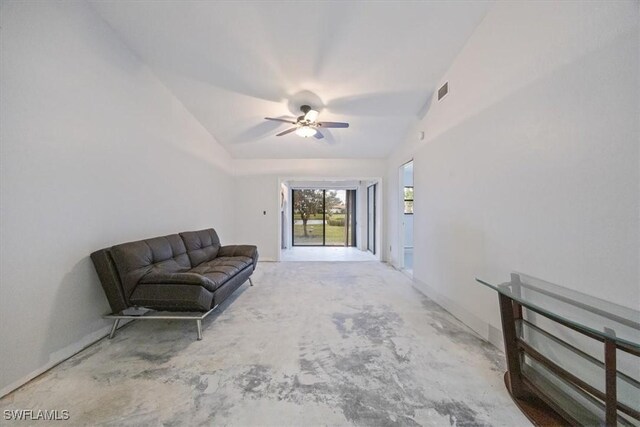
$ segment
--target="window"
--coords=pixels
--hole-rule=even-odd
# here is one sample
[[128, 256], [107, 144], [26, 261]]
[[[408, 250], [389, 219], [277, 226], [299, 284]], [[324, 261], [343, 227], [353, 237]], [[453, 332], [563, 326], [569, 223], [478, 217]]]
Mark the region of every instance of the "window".
[[413, 186], [405, 186], [404, 189], [404, 213], [407, 214], [413, 214], [414, 194], [414, 190]]
[[292, 189], [292, 245], [297, 246], [355, 246], [356, 239], [355, 234], [356, 230], [355, 223], [355, 190], [309, 189]]

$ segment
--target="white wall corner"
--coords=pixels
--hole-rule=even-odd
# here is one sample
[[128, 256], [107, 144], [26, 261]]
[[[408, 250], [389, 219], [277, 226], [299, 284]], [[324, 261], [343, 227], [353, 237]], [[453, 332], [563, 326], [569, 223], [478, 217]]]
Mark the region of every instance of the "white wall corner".
[[500, 350], [503, 351], [503, 338], [502, 331], [498, 328], [484, 321], [455, 301], [435, 291], [432, 287], [413, 277], [414, 288], [435, 302], [467, 326], [482, 338], [490, 343]]

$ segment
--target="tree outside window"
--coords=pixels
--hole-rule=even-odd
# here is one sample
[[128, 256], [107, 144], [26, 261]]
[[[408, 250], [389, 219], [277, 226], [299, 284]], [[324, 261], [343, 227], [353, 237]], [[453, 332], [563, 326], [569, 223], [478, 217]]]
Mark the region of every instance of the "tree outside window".
[[405, 186], [404, 189], [404, 213], [407, 214], [413, 214], [414, 196], [414, 190], [413, 186]]
[[307, 224], [310, 219], [323, 219], [323, 212], [326, 219], [330, 219], [334, 208], [342, 203], [341, 199], [337, 195], [337, 191], [329, 190], [302, 189], [293, 191], [293, 206], [295, 211], [300, 217], [302, 221], [304, 237], [306, 238], [310, 237]]

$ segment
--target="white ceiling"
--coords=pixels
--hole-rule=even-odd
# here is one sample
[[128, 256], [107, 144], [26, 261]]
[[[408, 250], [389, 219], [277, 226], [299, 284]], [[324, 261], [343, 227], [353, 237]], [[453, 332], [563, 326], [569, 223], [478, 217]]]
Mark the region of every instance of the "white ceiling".
[[[411, 122], [426, 112], [430, 97], [440, 79], [486, 12], [489, 3], [479, 1], [379, 2], [300, 2], [146, 1], [116, 1], [92, 1], [97, 11], [207, 130], [236, 158], [384, 158], [402, 141]], [[287, 124], [267, 121], [263, 117], [298, 116], [299, 105], [309, 103], [320, 112], [320, 121], [348, 121], [351, 128], [324, 130], [325, 140], [304, 139], [294, 134], [278, 137], [273, 135], [287, 128]]]

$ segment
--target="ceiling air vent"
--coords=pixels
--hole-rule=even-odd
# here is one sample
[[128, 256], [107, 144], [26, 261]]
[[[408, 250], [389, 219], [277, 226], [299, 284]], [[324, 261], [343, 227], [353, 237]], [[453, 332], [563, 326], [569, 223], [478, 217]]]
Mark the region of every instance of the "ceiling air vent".
[[448, 94], [448, 82], [446, 82], [438, 91], [438, 102]]

